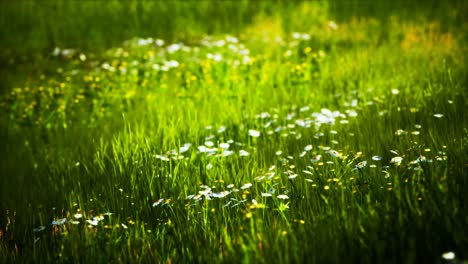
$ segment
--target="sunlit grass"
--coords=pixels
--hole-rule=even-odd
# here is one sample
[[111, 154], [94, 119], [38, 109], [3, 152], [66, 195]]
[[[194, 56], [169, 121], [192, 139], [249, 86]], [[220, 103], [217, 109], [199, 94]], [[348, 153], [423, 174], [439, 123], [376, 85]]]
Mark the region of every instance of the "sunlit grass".
[[468, 258], [466, 181], [468, 136], [466, 80], [466, 25], [443, 27], [444, 19], [422, 18], [412, 21], [394, 14], [385, 19], [369, 16], [340, 21], [324, 3], [306, 2], [280, 10], [257, 14], [240, 34], [200, 34], [186, 39], [132, 38], [101, 53], [60, 47], [49, 50], [49, 58], [41, 63], [58, 67], [40, 73], [36, 79], [8, 89], [0, 99], [2, 131], [7, 137], [4, 149], [9, 153], [2, 162], [2, 196], [0, 221], [0, 260], [34, 262], [302, 262], [434, 262]]

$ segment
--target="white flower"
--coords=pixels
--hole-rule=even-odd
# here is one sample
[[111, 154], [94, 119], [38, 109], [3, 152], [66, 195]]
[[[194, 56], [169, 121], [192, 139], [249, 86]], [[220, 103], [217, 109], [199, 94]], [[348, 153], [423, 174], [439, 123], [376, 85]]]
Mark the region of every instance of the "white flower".
[[256, 130], [251, 129], [251, 130], [248, 131], [249, 135], [253, 137], [258, 137], [260, 136], [260, 132]]
[[178, 62], [174, 60], [170, 60], [170, 61], [165, 62], [165, 66], [169, 67], [170, 68], [177, 68], [179, 66], [179, 62]]
[[390, 162], [391, 163], [395, 163], [396, 165], [400, 165], [403, 159], [403, 158], [398, 156], [393, 158], [392, 158]]
[[61, 225], [65, 223], [66, 223], [67, 219], [65, 218], [61, 219], [57, 219], [52, 221], [52, 225]]
[[358, 115], [356, 111], [354, 110], [348, 110], [345, 112], [347, 112], [349, 117], [356, 117]]
[[434, 117], [438, 118], [442, 118], [444, 115], [439, 113], [438, 114], [434, 114]]
[[367, 161], [361, 161], [363, 162], [359, 162], [356, 166], [357, 169], [361, 169], [365, 167], [367, 165]]
[[454, 260], [455, 258], [455, 253], [453, 252], [446, 252], [442, 254], [442, 258], [444, 258], [446, 260]]
[[251, 183], [247, 183], [245, 184], [240, 188], [244, 190], [245, 189], [247, 189], [251, 187], [253, 185]]
[[304, 150], [307, 151], [308, 151], [312, 150], [313, 146], [312, 145], [309, 145], [305, 146]]
[[380, 156], [376, 156], [376, 155], [372, 157], [372, 160], [378, 161], [382, 160], [382, 157]]
[[334, 157], [338, 157], [339, 156], [339, 152], [338, 152], [334, 150], [329, 150], [328, 153]]
[[191, 146], [191, 145], [190, 143], [186, 143], [180, 148], [179, 152], [182, 153], [184, 153], [188, 151]]
[[230, 194], [230, 192], [228, 191], [221, 191], [223, 192], [214, 193], [211, 195], [215, 198], [223, 198]]
[[398, 129], [395, 133], [395, 135], [400, 136], [408, 134], [407, 133], [407, 132], [401, 129]]
[[218, 62], [222, 60], [222, 56], [221, 55], [217, 53], [217, 55], [216, 53], [213, 57], [213, 60]]
[[223, 149], [222, 156], [226, 157], [234, 154], [234, 151], [231, 151], [227, 149]]
[[80, 213], [78, 213], [73, 216], [77, 219], [83, 218], [81, 217], [84, 216]]
[[220, 143], [220, 145], [219, 146], [223, 149], [227, 149], [231, 146], [230, 145], [229, 143]]
[[287, 195], [283, 194], [279, 195], [276, 197], [279, 199], [284, 199], [282, 200], [286, 199], [290, 199], [289, 198]]
[[167, 49], [169, 53], [173, 53], [181, 49], [182, 47], [182, 45], [180, 44], [173, 44], [169, 46], [168, 45]]
[[248, 156], [249, 154], [250, 153], [244, 150], [240, 150], [239, 153], [240, 156]]
[[94, 226], [97, 226], [99, 222], [98, 220], [91, 220], [90, 219], [86, 220], [87, 223]]
[[164, 40], [160, 39], [156, 39], [155, 42], [156, 46], [163, 46], [164, 44]]
[[160, 198], [157, 202], [153, 203], [153, 205], [151, 206], [155, 207], [161, 204], [161, 203], [165, 200], [161, 198], [161, 200]]
[[264, 197], [270, 197], [273, 195], [269, 193], [261, 193], [261, 196]]
[[316, 162], [320, 161], [321, 157], [321, 155], [317, 155], [311, 159], [311, 162]]

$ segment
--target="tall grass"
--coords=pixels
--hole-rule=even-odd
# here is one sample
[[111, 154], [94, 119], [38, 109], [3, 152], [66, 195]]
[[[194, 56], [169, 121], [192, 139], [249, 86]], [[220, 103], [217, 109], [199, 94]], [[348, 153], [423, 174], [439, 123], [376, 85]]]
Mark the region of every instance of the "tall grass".
[[[454, 252], [458, 260], [467, 259], [467, 183], [468, 134], [466, 60], [466, 24], [464, 3], [446, 4], [438, 12], [415, 4], [395, 6], [388, 13], [385, 5], [331, 2], [275, 3], [265, 2], [110, 2], [3, 3], [2, 18], [12, 17], [16, 26], [1, 33], [22, 36], [25, 24], [36, 29], [32, 41], [4, 54], [45, 52], [50, 55], [55, 47], [78, 48], [71, 56], [60, 52], [35, 61], [38, 72], [26, 80], [10, 76], [16, 85], [7, 87], [1, 98], [1, 145], [0, 260], [4, 262], [293, 262], [426, 263], [443, 262], [443, 253]], [[10, 48], [19, 37], [0, 43]], [[33, 24], [32, 15], [39, 15], [41, 23]], [[415, 15], [410, 17], [407, 11], [411, 6]]]

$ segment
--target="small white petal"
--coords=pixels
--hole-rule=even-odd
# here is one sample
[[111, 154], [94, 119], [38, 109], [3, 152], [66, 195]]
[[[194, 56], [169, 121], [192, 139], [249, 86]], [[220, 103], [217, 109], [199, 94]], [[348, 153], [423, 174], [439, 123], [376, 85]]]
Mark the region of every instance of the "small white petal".
[[260, 136], [260, 132], [256, 130], [252, 130], [252, 129], [248, 131], [250, 136], [254, 137], [258, 137]]
[[443, 258], [447, 260], [454, 260], [455, 258], [455, 253], [453, 252], [447, 252], [443, 254], [442, 257]]

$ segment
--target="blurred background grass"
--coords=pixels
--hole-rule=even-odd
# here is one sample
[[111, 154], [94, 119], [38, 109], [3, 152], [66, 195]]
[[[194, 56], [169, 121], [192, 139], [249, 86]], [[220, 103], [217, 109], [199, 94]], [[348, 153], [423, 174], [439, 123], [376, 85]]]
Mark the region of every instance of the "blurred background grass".
[[[0, 47], [2, 56], [14, 56], [49, 51], [57, 46], [93, 50], [102, 50], [135, 36], [144, 37], [158, 37], [171, 41], [202, 34], [231, 33], [235, 34], [241, 32], [243, 28], [252, 23], [255, 16], [259, 14], [282, 16], [284, 30], [291, 29], [289, 20], [302, 21], [305, 27], [313, 17], [298, 17], [287, 19], [296, 14], [290, 12], [303, 2], [299, 0], [287, 1], [254, 1], [250, 0], [228, 1], [121, 1], [117, 0], [103, 1], [63, 1], [21, 0], [19, 1], [2, 1], [0, 12]], [[425, 18], [430, 20], [444, 18], [445, 27], [466, 25], [467, 1], [408, 0], [382, 1], [377, 2], [365, 0], [336, 0], [322, 3], [337, 21], [346, 21], [353, 17], [365, 16], [383, 20], [395, 15], [408, 20], [418, 20]], [[461, 7], [460, 12], [453, 13], [453, 5]]]
[[[37, 71], [38, 63], [49, 55], [55, 47], [69, 48], [98, 53], [127, 39], [134, 37], [156, 37], [171, 41], [181, 40], [188, 41], [195, 35], [223, 33], [238, 34], [245, 28], [252, 24], [256, 17], [273, 15], [279, 18], [284, 33], [296, 30], [310, 31], [312, 22], [321, 16], [320, 12], [329, 12], [329, 16], [339, 22], [361, 17], [370, 17], [384, 22], [396, 15], [405, 20], [439, 20], [443, 18], [442, 29], [461, 28], [466, 40], [467, 27], [466, 18], [468, 11], [466, 1], [408, 0], [385, 1], [351, 0], [341, 0], [317, 2], [323, 8], [307, 15], [294, 13], [302, 1], [255, 1], [249, 0], [227, 1], [81, 1], [19, 0], [21, 1], [0, 1], [0, 77], [2, 86], [11, 86], [16, 80], [24, 78], [24, 73], [31, 74]], [[388, 31], [383, 30], [384, 38]]]

